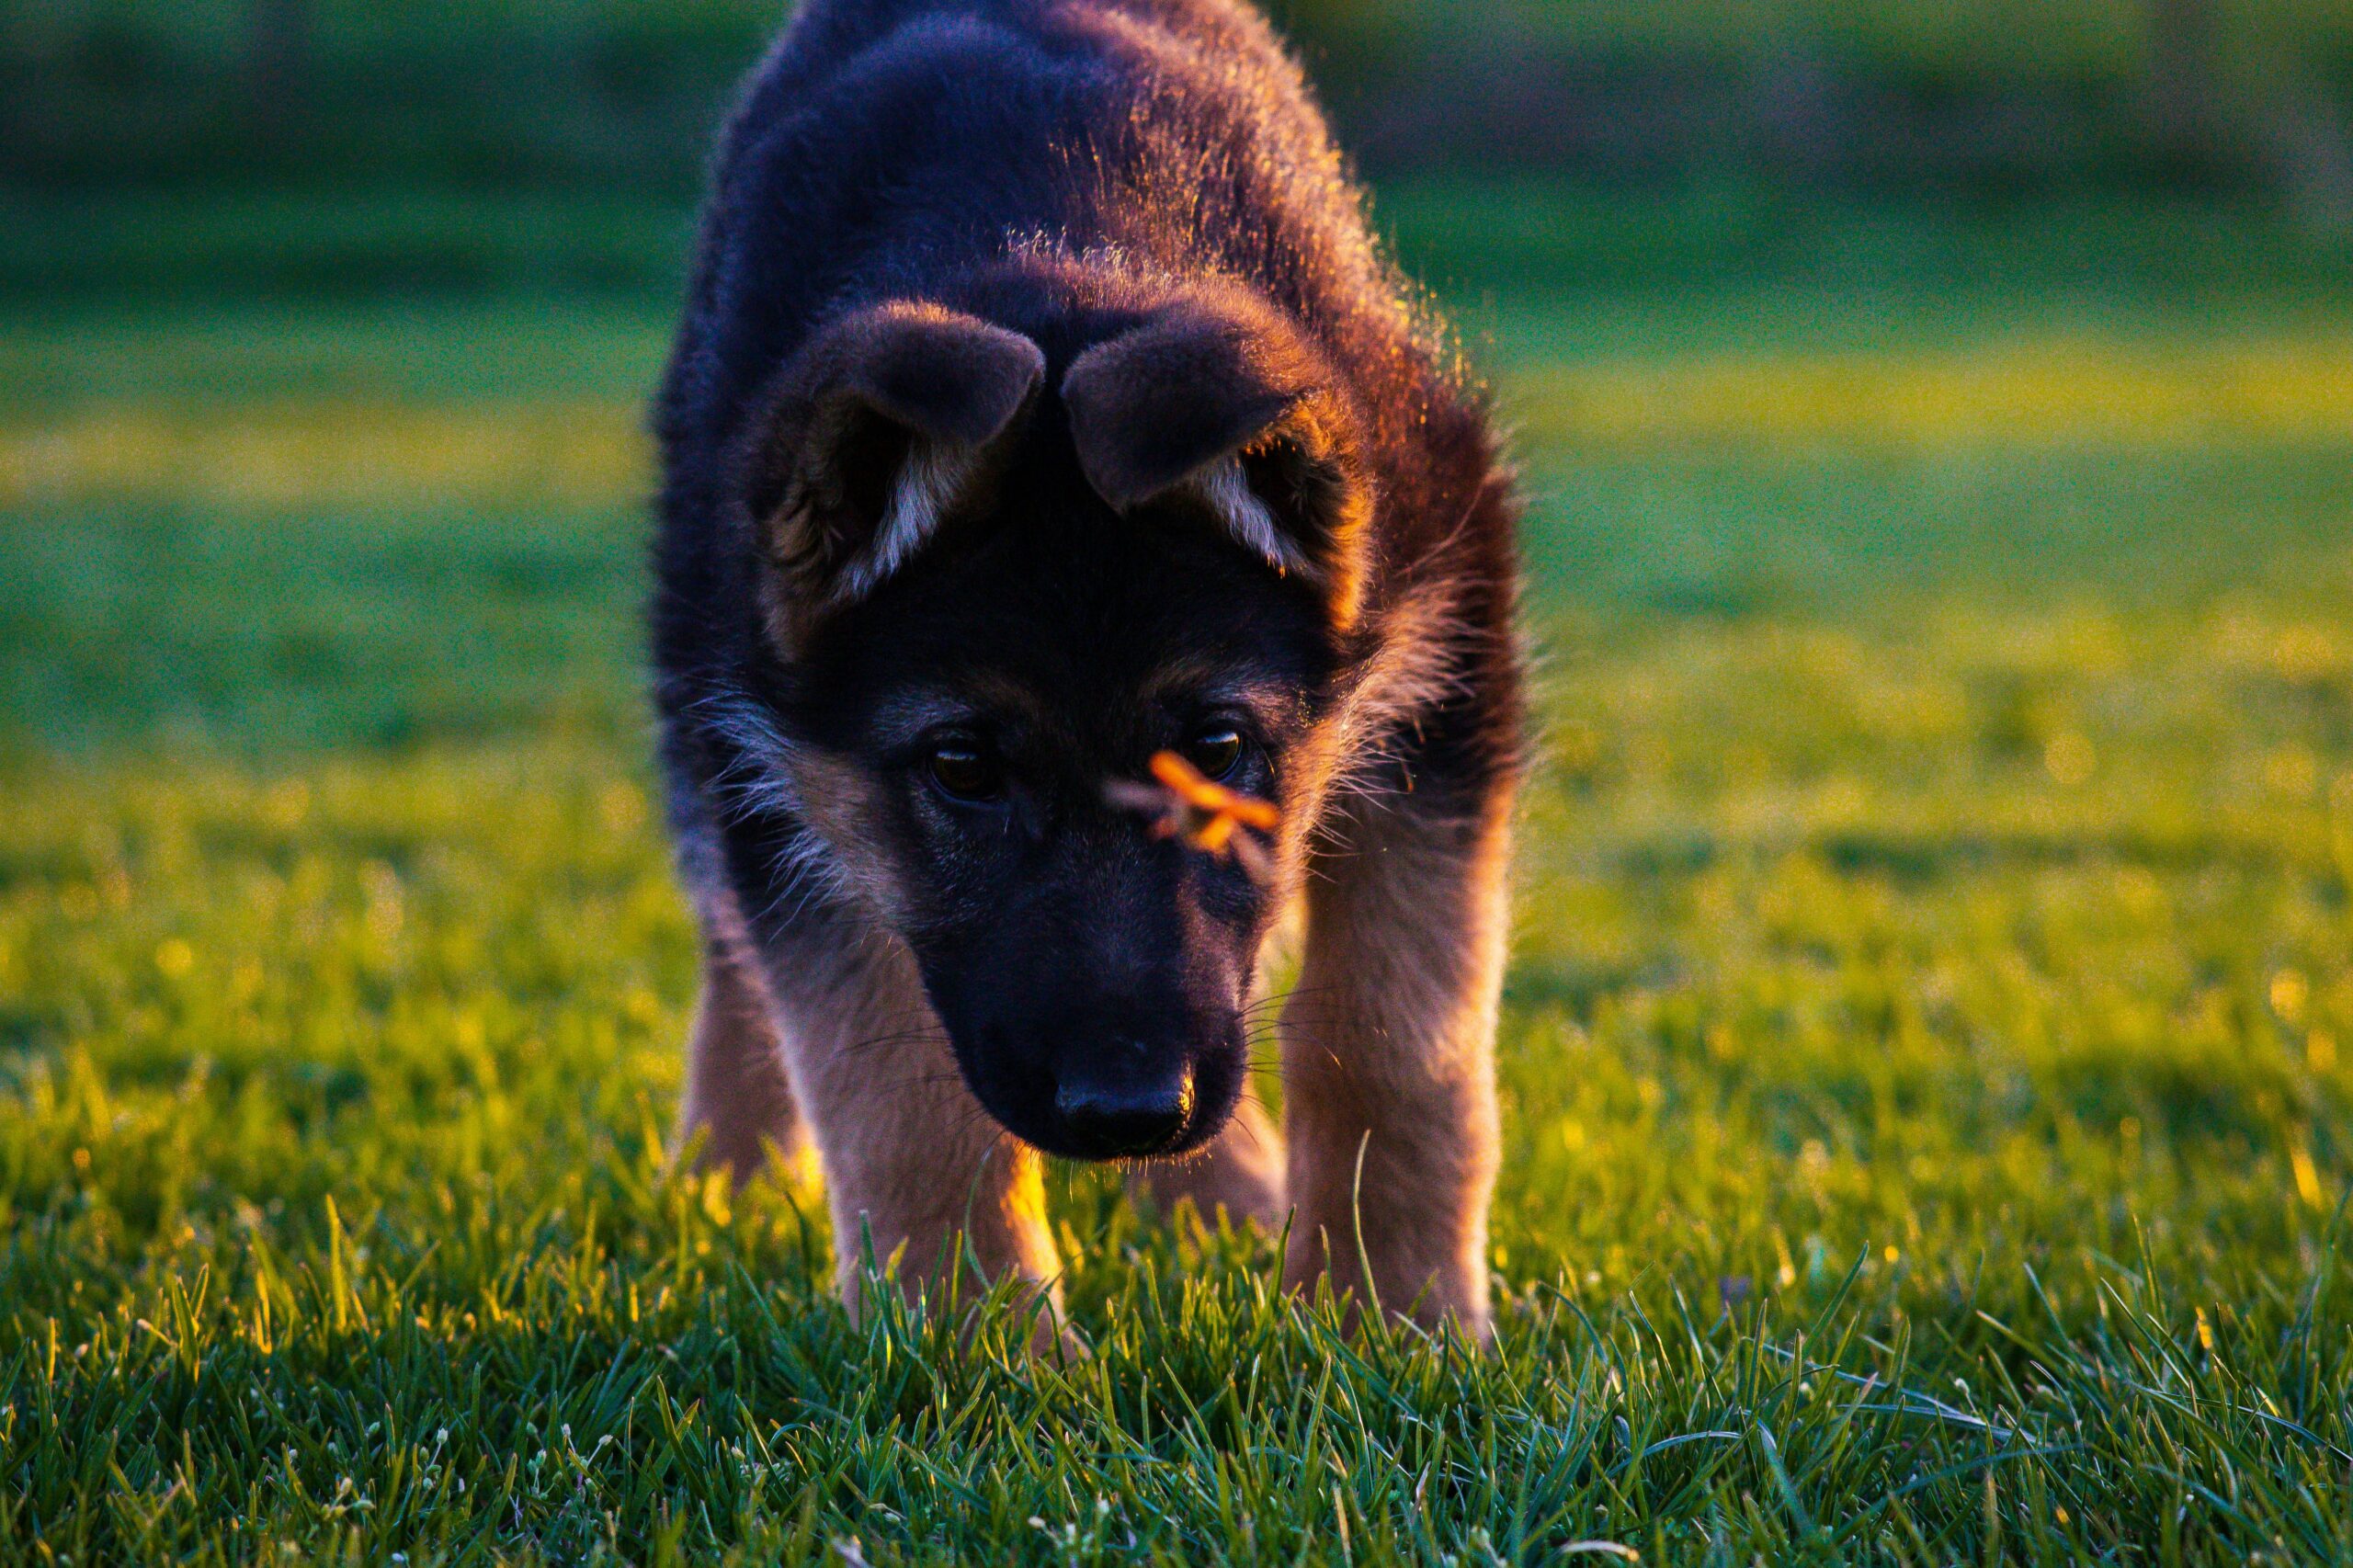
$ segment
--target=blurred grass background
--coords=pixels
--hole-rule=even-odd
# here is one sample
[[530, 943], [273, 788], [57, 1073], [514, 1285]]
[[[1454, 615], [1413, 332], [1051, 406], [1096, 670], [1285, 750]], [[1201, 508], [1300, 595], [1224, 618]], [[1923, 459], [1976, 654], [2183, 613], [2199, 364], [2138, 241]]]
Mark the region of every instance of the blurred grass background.
[[[1995, 202], [2036, 196], [2167, 193], [2254, 201], [2342, 243], [2353, 222], [2353, 11], [2336, 0], [1291, 0], [1279, 6], [1349, 143], [1371, 176], [1513, 175], [1610, 193], [1681, 194], [1596, 227], [1569, 257], [1527, 235], [1554, 233], [1553, 210], [1489, 210], [1485, 223], [1434, 226], [1483, 275], [1493, 261], [1712, 268], [1749, 264], [1789, 235], [1784, 210], [1826, 195]], [[698, 192], [710, 128], [778, 19], [778, 6], [751, 0], [426, 0], [392, 7], [346, 0], [45, 0], [0, 12], [0, 293], [142, 288], [220, 292], [263, 283], [327, 293], [510, 283], [640, 292], [675, 278], [678, 250], [662, 213]], [[1616, 203], [1588, 201], [1583, 218], [1616, 217]]]
[[638, 629], [649, 467], [640, 418], [672, 313], [708, 131], [775, 14], [756, 5], [51, 2], [0, 11], [0, 1545], [19, 1561], [547, 1561], [811, 1553], [854, 1534], [873, 1561], [1529, 1560], [1599, 1539], [1666, 1561], [2353, 1562], [2353, 1368], [2340, 1220], [2353, 1140], [2353, 256], [2347, 240], [2353, 18], [2320, 0], [1598, 5], [1299, 0], [1288, 13], [1373, 182], [1376, 220], [1453, 316], [1518, 436], [1545, 744], [1528, 807], [1503, 1047], [1507, 1152], [1492, 1259], [1508, 1307], [1499, 1357], [1340, 1344], [1253, 1295], [1270, 1247], [1142, 1226], [1091, 1176], [1058, 1177], [1075, 1317], [1101, 1354], [1067, 1375], [904, 1324], [857, 1335], [820, 1304], [825, 1227], [807, 1189], [742, 1202], [659, 1175], [694, 962], [655, 816]]
[[[1707, 169], [1911, 183], [1927, 175], [1972, 183], [2044, 184], [2065, 177], [2206, 179], [2257, 173], [2316, 194], [2345, 175], [2343, 89], [2353, 77], [2353, 20], [2336, 0], [1689, 0], [1636, 6], [1601, 0], [1288, 0], [1274, 9], [1313, 68], [1352, 142], [1379, 168], [1495, 160], [1552, 168], [1582, 162], [1622, 174]], [[424, 0], [392, 8], [347, 0], [51, 0], [0, 20], [0, 146], [9, 177], [55, 187], [248, 179], [690, 191], [700, 165], [703, 126], [777, 21], [776, 6], [750, 0]]]

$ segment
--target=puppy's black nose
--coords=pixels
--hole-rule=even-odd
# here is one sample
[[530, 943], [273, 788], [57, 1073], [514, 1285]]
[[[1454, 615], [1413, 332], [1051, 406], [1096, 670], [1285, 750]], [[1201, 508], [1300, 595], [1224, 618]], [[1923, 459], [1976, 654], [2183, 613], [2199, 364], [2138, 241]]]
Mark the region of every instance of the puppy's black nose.
[[1062, 1084], [1056, 1092], [1055, 1108], [1071, 1139], [1087, 1158], [1105, 1159], [1150, 1154], [1166, 1147], [1183, 1132], [1194, 1108], [1194, 1085], [1189, 1069], [1158, 1082], [1102, 1084], [1083, 1081]]

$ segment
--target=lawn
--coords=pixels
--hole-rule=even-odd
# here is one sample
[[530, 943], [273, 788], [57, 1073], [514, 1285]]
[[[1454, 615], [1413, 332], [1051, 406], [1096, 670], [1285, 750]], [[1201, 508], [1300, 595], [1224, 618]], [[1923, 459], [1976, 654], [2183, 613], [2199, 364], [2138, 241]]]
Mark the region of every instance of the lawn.
[[1035, 1363], [1006, 1314], [849, 1323], [822, 1292], [830, 1240], [813, 1188], [727, 1195], [664, 1172], [695, 952], [653, 806], [638, 631], [646, 480], [637, 407], [662, 349], [658, 298], [519, 291], [21, 312], [0, 339], [0, 1560], [32, 1562], [2353, 1562], [2353, 1268], [2344, 1255], [2353, 1130], [2353, 290], [2328, 267], [2278, 268], [2225, 221], [2198, 231], [2195, 266], [2106, 265], [2018, 229], [1870, 216], [1830, 234], [1811, 265], [1696, 267], [1664, 283], [1630, 262], [1547, 270], [1438, 197], [1396, 204], [1523, 438], [1544, 759], [1527, 801], [1502, 1052], [1506, 1148], [1492, 1256], [1502, 1309], [1492, 1355], [1400, 1334], [1355, 1339], [1274, 1293], [1275, 1243], [1139, 1218], [1094, 1174], [1056, 1175], [1072, 1313], [1091, 1357]]

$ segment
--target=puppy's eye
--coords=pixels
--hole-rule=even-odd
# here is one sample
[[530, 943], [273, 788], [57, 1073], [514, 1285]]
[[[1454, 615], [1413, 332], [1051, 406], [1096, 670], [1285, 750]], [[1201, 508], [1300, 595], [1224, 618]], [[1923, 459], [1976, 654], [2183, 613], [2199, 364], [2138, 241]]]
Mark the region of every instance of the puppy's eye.
[[1215, 726], [1196, 733], [1187, 744], [1185, 753], [1188, 760], [1205, 777], [1213, 780], [1223, 780], [1238, 767], [1245, 750], [1245, 742], [1238, 731], [1229, 726]]
[[953, 741], [935, 745], [926, 762], [931, 781], [942, 793], [963, 803], [991, 801], [1003, 791], [1002, 773], [995, 758], [972, 742]]

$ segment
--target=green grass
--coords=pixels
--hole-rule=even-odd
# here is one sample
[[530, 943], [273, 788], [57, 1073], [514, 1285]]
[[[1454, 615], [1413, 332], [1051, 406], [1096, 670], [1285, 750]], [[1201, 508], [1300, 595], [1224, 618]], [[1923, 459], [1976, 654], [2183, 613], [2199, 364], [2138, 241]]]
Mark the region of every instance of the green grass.
[[[0, 1560], [32, 1562], [2353, 1562], [2353, 1278], [2340, 1211], [2353, 1151], [2353, 437], [1828, 441], [1585, 441], [1528, 410], [1545, 747], [1527, 811], [1502, 1051], [1507, 1153], [1494, 1230], [1500, 1345], [1483, 1358], [1405, 1336], [1353, 1341], [1272, 1293], [1273, 1244], [1147, 1222], [1086, 1172], [1055, 1177], [1073, 1316], [1093, 1356], [1036, 1364], [1001, 1306], [952, 1324], [883, 1312], [859, 1329], [826, 1300], [823, 1204], [805, 1187], [726, 1199], [663, 1174], [695, 952], [654, 812], [635, 629], [643, 522], [631, 497], [506, 477], [437, 501], [433, 484], [336, 470], [297, 502], [243, 501], [102, 463], [0, 511]], [[488, 301], [49, 317], [0, 342], [1, 427], [35, 434], [111, 410], [157, 411], [218, 435], [315, 404], [450, 419], [633, 397], [660, 351], [657, 307], [530, 296]], [[1557, 374], [1733, 368], [1770, 422], [1783, 358], [1870, 350], [1882, 369], [2059, 339], [2115, 347], [2334, 343], [2347, 302], [2319, 285], [2174, 291], [2147, 278], [1938, 303], [1933, 278], [1866, 292], [1752, 272], [1687, 288], [1465, 289], [1508, 405]]]

